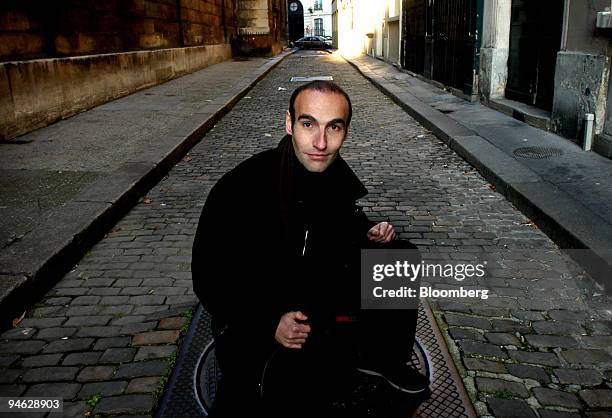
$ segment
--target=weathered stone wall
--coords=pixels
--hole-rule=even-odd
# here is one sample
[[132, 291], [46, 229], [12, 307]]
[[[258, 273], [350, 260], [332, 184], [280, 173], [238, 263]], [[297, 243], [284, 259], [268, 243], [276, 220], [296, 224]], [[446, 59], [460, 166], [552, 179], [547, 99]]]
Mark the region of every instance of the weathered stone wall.
[[35, 129], [146, 87], [158, 84], [205, 67], [231, 58], [231, 48], [228, 44], [166, 49], [50, 59], [0, 63], [0, 139], [10, 139]]
[[[609, 0], [570, 1], [565, 24], [566, 37], [563, 50], [558, 53], [555, 76], [555, 90], [551, 120], [551, 129], [556, 132], [581, 144], [584, 130], [584, 117], [587, 112], [595, 115], [594, 127], [595, 141], [601, 141], [600, 134], [612, 132], [612, 114], [609, 108], [612, 101], [608, 84], [611, 70], [612, 45], [609, 29], [596, 29], [597, 12], [610, 6]], [[601, 152], [608, 156], [611, 151]], [[603, 147], [597, 146], [598, 153]]]
[[241, 55], [249, 55], [253, 54], [262, 55], [274, 55], [279, 53], [285, 44], [286, 32], [286, 0], [237, 0], [237, 25], [238, 37], [237, 41], [234, 45], [234, 53]]
[[228, 42], [235, 34], [235, 0], [66, 0], [50, 1], [28, 0], [1, 0], [0, 5], [0, 61], [8, 61], [131, 51], [138, 50], [219, 44]]

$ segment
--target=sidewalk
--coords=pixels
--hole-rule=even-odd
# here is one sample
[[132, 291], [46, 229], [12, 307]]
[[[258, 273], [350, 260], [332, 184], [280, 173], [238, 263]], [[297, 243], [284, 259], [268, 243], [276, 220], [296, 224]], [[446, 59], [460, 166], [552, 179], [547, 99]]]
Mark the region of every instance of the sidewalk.
[[108, 103], [0, 145], [0, 296], [0, 329], [35, 302], [81, 258], [96, 241], [136, 203], [139, 197], [162, 178], [166, 173], [259, 80], [291, 51], [275, 57], [228, 61]]
[[[481, 104], [469, 102], [369, 56], [346, 60], [351, 64], [378, 88], [473, 166], [504, 196], [535, 223], [563, 249], [591, 249], [590, 257], [584, 257], [585, 251], [569, 252], [608, 293], [612, 292], [612, 203], [612, 161], [592, 152], [586, 152], [568, 140], [526, 124]], [[515, 154], [526, 151], [523, 157]], [[561, 154], [548, 156], [542, 154]]]

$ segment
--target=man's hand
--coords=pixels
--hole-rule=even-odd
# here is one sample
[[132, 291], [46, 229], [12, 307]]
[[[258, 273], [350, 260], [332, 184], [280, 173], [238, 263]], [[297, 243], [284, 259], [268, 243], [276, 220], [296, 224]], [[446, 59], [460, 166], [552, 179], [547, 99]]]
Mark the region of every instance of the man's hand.
[[374, 226], [368, 231], [367, 235], [369, 240], [379, 243], [387, 243], [395, 239], [396, 235], [394, 228], [390, 223], [386, 222], [381, 222]]
[[306, 315], [299, 311], [285, 313], [281, 318], [275, 334], [275, 339], [282, 345], [288, 348], [297, 349], [301, 349], [307, 338], [311, 330], [309, 325], [298, 322], [299, 321], [305, 321], [308, 319]]

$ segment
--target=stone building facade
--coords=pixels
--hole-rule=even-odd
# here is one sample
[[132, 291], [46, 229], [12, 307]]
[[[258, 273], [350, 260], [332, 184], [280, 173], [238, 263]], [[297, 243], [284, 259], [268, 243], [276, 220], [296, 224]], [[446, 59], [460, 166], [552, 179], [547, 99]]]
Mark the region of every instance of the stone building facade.
[[[280, 52], [284, 44], [286, 13], [283, 0], [244, 1], [240, 0], [61, 0], [56, 2], [31, 0], [5, 0], [0, 3], [0, 140], [7, 140], [108, 101], [228, 59], [234, 54], [246, 53], [271, 55]], [[253, 31], [253, 21], [247, 17], [254, 13], [259, 14], [255, 21], [256, 35]]]

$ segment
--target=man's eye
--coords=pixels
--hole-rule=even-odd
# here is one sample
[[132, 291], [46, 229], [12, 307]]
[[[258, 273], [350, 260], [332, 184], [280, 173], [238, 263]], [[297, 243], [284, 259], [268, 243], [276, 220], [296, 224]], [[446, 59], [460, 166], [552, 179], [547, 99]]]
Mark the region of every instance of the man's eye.
[[303, 122], [303, 126], [308, 128], [312, 126], [311, 122]]
[[337, 131], [342, 129], [343, 128], [339, 125], [333, 124], [331, 125], [331, 129]]

